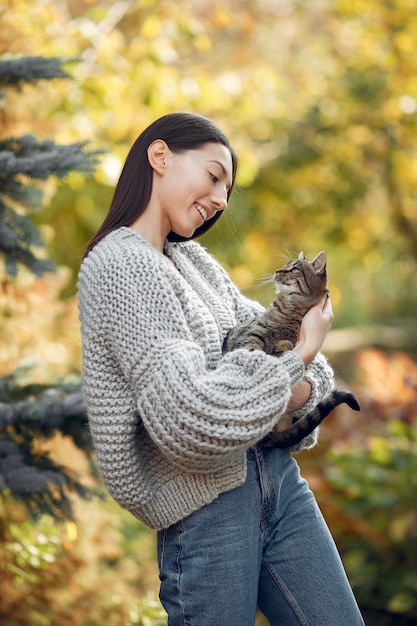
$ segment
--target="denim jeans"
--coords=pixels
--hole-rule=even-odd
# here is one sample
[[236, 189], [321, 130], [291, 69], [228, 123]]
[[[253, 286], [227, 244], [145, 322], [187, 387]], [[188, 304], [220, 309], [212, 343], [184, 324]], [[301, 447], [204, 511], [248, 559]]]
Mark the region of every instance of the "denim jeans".
[[247, 479], [243, 485], [219, 496], [216, 500], [170, 527], [158, 532], [158, 556], [161, 582], [160, 599], [169, 616], [168, 626], [254, 626], [257, 605], [273, 626], [356, 626], [364, 624], [333, 540], [308, 484], [300, 475], [297, 463], [287, 451], [258, 446], [249, 451]]

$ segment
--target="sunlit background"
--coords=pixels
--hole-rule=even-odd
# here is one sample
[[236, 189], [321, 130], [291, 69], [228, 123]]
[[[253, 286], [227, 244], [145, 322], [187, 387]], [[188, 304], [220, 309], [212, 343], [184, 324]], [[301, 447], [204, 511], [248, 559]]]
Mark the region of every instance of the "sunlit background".
[[[134, 139], [154, 118], [175, 110], [197, 111], [211, 118], [228, 134], [240, 158], [237, 188], [224, 217], [201, 241], [226, 267], [243, 292], [267, 304], [273, 296], [270, 278], [275, 269], [302, 250], [309, 258], [326, 249], [335, 322], [324, 348], [340, 380], [354, 389], [363, 405], [360, 415], [341, 408], [323, 424], [320, 446], [298, 457], [331, 527], [368, 625], [417, 625], [417, 147], [417, 12], [414, 0], [124, 0], [0, 0], [0, 61], [20, 56], [62, 57], [70, 77], [6, 88], [0, 106], [0, 139], [28, 134], [65, 144], [80, 140], [103, 152], [94, 175], [71, 174], [63, 182], [51, 178], [42, 185], [45, 201], [33, 219], [42, 232], [58, 272], [37, 278], [23, 269], [15, 279], [1, 272], [0, 376], [7, 377], [17, 370], [25, 381], [43, 384], [80, 376], [81, 362], [75, 276], [87, 242], [105, 216], [121, 166]], [[110, 502], [75, 503], [76, 519], [57, 525], [47, 516], [34, 523], [8, 494], [0, 500], [0, 623], [10, 626], [156, 626], [165, 622], [158, 605], [154, 534]], [[47, 443], [53, 455], [91, 481], [86, 460], [63, 437]]]

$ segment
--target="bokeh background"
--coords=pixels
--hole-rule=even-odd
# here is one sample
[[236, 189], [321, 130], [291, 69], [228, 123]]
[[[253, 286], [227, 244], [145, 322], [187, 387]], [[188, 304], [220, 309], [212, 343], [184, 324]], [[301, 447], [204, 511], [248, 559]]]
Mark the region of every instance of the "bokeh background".
[[[330, 526], [368, 625], [417, 625], [417, 66], [417, 14], [414, 0], [150, 0], [0, 0], [0, 62], [22, 57], [60, 57], [69, 77], [3, 86], [0, 107], [0, 136], [2, 140], [29, 134], [61, 144], [84, 142], [101, 153], [93, 175], [71, 173], [62, 180], [52, 176], [40, 184], [44, 199], [29, 217], [41, 233], [57, 270], [39, 277], [23, 267], [12, 277], [1, 264], [0, 319], [0, 376], [23, 385], [77, 384], [82, 366], [76, 294], [76, 274], [86, 243], [104, 218], [124, 159], [134, 139], [153, 119], [174, 110], [196, 111], [210, 117], [228, 134], [240, 157], [238, 185], [226, 214], [201, 241], [223, 264], [244, 293], [267, 304], [273, 295], [269, 277], [285, 260], [303, 250], [309, 258], [326, 249], [335, 322], [324, 347], [340, 382], [353, 388], [363, 406], [359, 415], [341, 407], [323, 424], [320, 445], [297, 457]], [[157, 602], [158, 583], [154, 534], [109, 500], [73, 498], [73, 515], [58, 522], [52, 514], [35, 517], [2, 485], [0, 504], [0, 622], [6, 626], [157, 626], [167, 622]], [[39, 455], [47, 454], [94, 488], [98, 484], [85, 453], [65, 434], [37, 440]]]

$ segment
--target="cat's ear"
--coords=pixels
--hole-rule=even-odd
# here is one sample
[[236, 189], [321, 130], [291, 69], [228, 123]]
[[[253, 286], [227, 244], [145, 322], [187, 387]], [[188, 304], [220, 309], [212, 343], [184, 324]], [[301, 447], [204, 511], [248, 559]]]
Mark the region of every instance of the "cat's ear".
[[298, 260], [305, 260], [305, 256], [303, 251], [302, 251], [299, 253]]
[[321, 275], [326, 273], [326, 253], [323, 251], [321, 251], [312, 262], [312, 265], [315, 271], [318, 275]]

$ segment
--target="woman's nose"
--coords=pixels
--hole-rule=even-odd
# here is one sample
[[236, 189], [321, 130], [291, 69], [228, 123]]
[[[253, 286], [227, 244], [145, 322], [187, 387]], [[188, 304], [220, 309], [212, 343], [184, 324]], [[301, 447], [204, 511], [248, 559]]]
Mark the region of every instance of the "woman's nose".
[[227, 193], [226, 189], [224, 193], [218, 192], [217, 193], [213, 195], [212, 200], [213, 204], [218, 212], [219, 211], [226, 209], [228, 202]]

